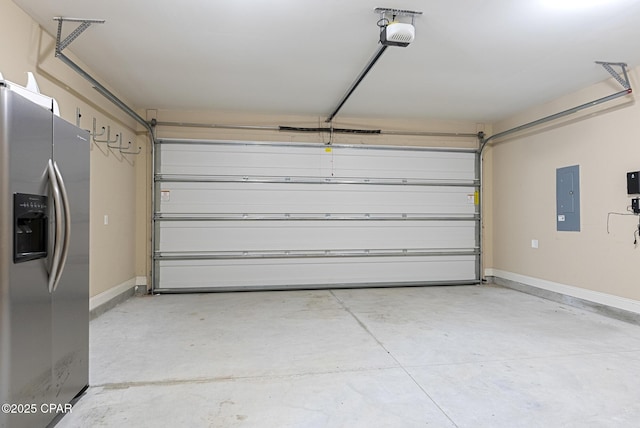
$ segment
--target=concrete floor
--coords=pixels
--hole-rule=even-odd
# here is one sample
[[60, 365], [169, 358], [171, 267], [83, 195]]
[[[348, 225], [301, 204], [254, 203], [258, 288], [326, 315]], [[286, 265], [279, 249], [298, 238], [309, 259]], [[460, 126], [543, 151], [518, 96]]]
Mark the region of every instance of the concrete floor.
[[495, 286], [265, 292], [150, 296], [130, 299], [91, 322], [91, 388], [57, 427], [367, 427], [547, 427], [637, 427], [640, 420], [640, 326]]

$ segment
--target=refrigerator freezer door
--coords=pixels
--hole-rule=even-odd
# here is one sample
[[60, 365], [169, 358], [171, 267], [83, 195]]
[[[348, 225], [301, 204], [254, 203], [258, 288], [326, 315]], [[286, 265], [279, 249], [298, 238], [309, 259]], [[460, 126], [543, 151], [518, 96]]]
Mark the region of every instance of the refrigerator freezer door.
[[53, 156], [65, 187], [70, 211], [64, 218], [71, 221], [67, 256], [56, 289], [52, 294], [53, 302], [53, 384], [57, 403], [68, 403], [88, 385], [89, 296], [89, 200], [90, 144], [88, 132], [80, 129], [58, 117], [54, 117], [54, 133]]
[[51, 376], [52, 346], [52, 321], [51, 295], [48, 290], [48, 275], [44, 258], [15, 264], [12, 257], [13, 241], [13, 194], [18, 193], [37, 195], [47, 195], [46, 165], [51, 156], [52, 116], [51, 112], [0, 86], [0, 403], [35, 405], [37, 411], [33, 413], [0, 413], [0, 427], [29, 427], [46, 426], [52, 415], [40, 412], [40, 406], [53, 400]]

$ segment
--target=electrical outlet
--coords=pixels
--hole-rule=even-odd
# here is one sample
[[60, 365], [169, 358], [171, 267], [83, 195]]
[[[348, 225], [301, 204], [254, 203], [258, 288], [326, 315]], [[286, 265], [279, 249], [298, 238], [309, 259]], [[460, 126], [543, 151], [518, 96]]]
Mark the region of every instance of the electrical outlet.
[[104, 215], [104, 225], [108, 225], [109, 223], [109, 219], [108, 215]]

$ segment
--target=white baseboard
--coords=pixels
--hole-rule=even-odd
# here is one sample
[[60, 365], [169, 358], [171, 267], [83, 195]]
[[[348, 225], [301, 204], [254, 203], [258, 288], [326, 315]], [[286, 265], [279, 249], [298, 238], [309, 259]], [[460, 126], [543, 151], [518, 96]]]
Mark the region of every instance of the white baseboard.
[[116, 286], [89, 299], [89, 310], [92, 311], [100, 306], [105, 304], [112, 300], [117, 298], [121, 295], [128, 292], [137, 285], [137, 278], [131, 278], [123, 283]]
[[569, 296], [598, 304], [607, 306], [622, 310], [640, 314], [640, 301], [635, 300], [595, 291], [553, 282], [523, 275], [491, 268], [485, 269], [485, 276], [490, 276], [500, 278], [533, 287]]
[[101, 293], [96, 295], [89, 299], [89, 311], [92, 311], [101, 306], [106, 304], [115, 299], [117, 299], [123, 294], [129, 293], [133, 294], [131, 289], [141, 285], [147, 286], [147, 276], [137, 276], [137, 277], [129, 279], [122, 283]]

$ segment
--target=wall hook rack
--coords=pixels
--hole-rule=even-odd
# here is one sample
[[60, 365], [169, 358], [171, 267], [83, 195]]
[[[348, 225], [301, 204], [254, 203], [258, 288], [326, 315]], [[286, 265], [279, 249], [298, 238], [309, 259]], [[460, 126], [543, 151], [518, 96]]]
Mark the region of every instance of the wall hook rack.
[[110, 145], [116, 142], [118, 142], [118, 134], [116, 134], [116, 138], [113, 140], [111, 140], [111, 130], [110, 126], [106, 126], [106, 139], [104, 140], [96, 139], [94, 136], [94, 141], [98, 143], [107, 143], [108, 146], [111, 147]]
[[[123, 145], [121, 133], [115, 134], [115, 137], [112, 141], [111, 136], [111, 130], [110, 126], [105, 127], [101, 127], [101, 131], [98, 133], [97, 125], [97, 121], [95, 117], [93, 119], [93, 132], [89, 133], [95, 143], [105, 143], [109, 149], [117, 149], [120, 153], [125, 154], [131, 154], [136, 155], [142, 152], [142, 147], [138, 146], [138, 151], [132, 151], [128, 150], [132, 147], [132, 142], [130, 141], [125, 145]], [[101, 139], [95, 138], [105, 135], [106, 134], [106, 139]]]
[[97, 132], [97, 121], [95, 117], [93, 119], [93, 131], [90, 135], [94, 140], [94, 142], [101, 142], [97, 140], [96, 141], [95, 137], [99, 137], [104, 135], [106, 131], [106, 128], [103, 126], [100, 133]]
[[[132, 151], [125, 151], [121, 149], [120, 150], [121, 153], [124, 154], [130, 154], [137, 155], [141, 153], [142, 149], [142, 147], [140, 146], [138, 146], [138, 150], [134, 152]], [[129, 147], [131, 144], [131, 142], [129, 142]]]
[[123, 149], [128, 149], [131, 145], [130, 141], [127, 146], [123, 148], [122, 141], [122, 134], [116, 134], [116, 139], [112, 142], [117, 143], [119, 143], [117, 145], [113, 145], [109, 143], [108, 142], [107, 146], [112, 149], [117, 149], [122, 152]]

